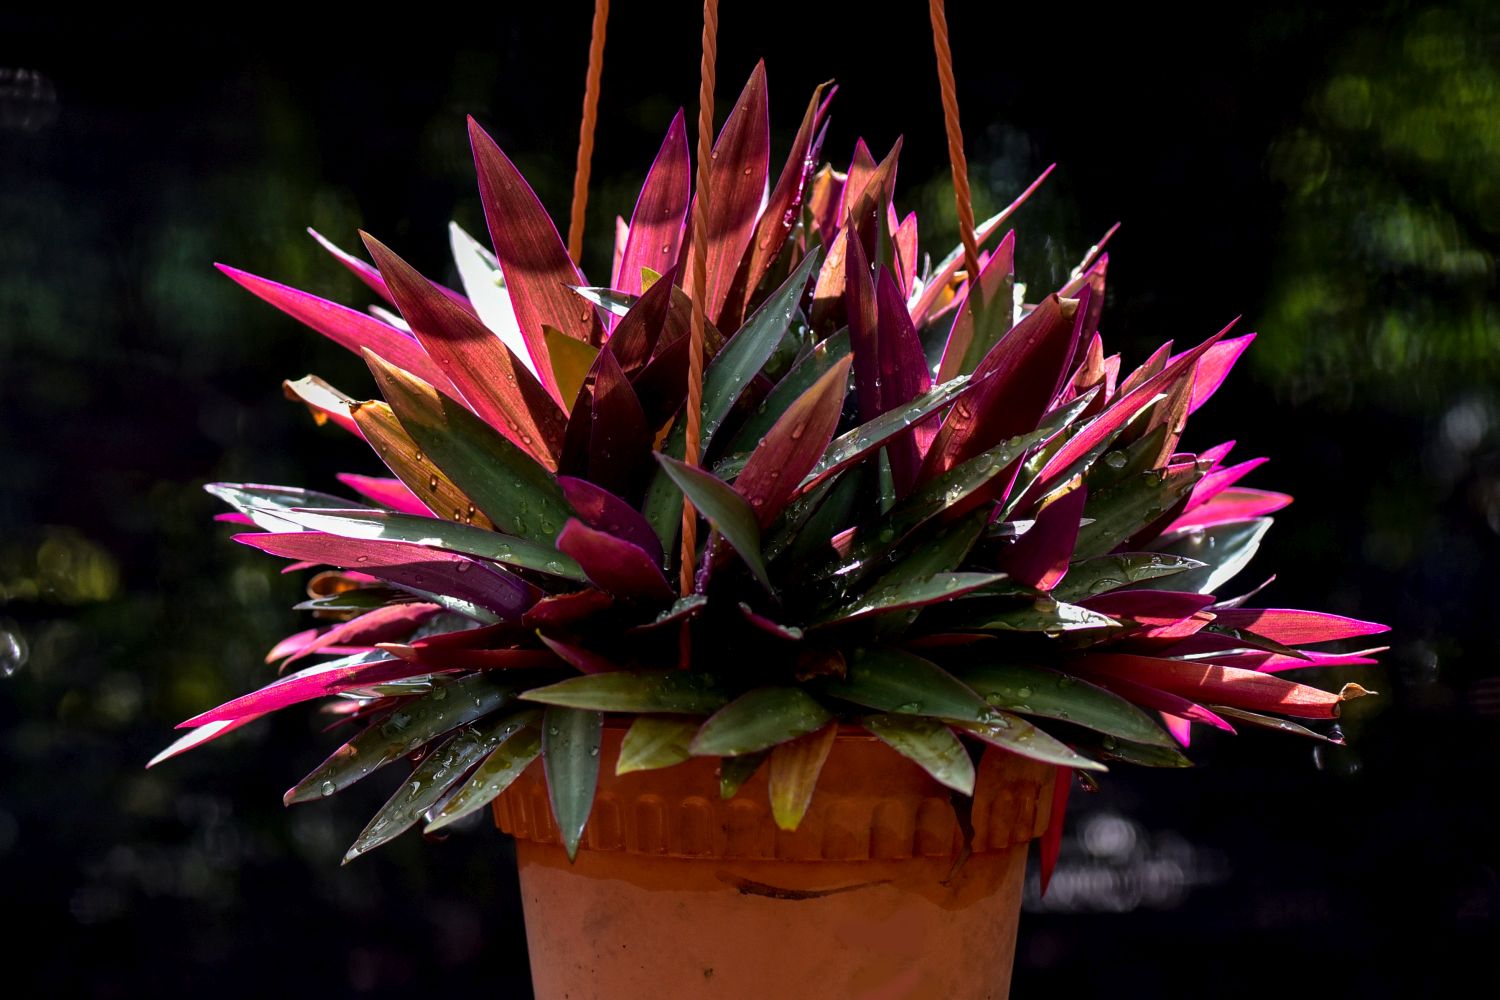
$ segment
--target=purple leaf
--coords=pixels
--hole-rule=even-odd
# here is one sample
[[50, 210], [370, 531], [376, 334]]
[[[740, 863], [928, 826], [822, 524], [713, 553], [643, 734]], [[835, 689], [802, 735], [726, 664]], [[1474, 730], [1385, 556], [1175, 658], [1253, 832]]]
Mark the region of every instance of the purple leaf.
[[429, 356], [436, 361], [474, 411], [491, 426], [550, 469], [555, 469], [565, 427], [565, 417], [546, 389], [501, 340], [473, 314], [457, 306], [434, 285], [373, 237], [362, 233], [367, 246], [390, 287], [400, 309]]
[[1006, 235], [981, 269], [978, 281], [969, 283], [946, 342], [938, 373], [938, 380], [944, 382], [973, 371], [992, 348], [1011, 328], [1014, 309], [1014, 256], [1015, 234], [1011, 230]]
[[800, 641], [803, 636], [802, 630], [794, 626], [786, 626], [758, 613], [743, 601], [737, 605], [741, 616], [744, 620], [759, 630], [776, 638], [788, 641]]
[[[1052, 295], [1000, 339], [975, 369], [973, 379], [981, 384], [949, 411], [925, 459], [920, 478], [924, 483], [1008, 439], [1034, 429], [1066, 374], [1064, 367], [1072, 355], [1082, 311], [1082, 302], [1070, 313], [1056, 295]], [[1089, 434], [1085, 429], [1074, 441]]]
[[1079, 485], [1056, 497], [1039, 510], [1032, 528], [1002, 551], [997, 567], [1016, 582], [1043, 592], [1050, 591], [1065, 576], [1078, 534], [1087, 493], [1085, 486]]
[[746, 313], [748, 302], [782, 251], [800, 216], [805, 187], [816, 167], [819, 128], [836, 88], [832, 88], [825, 98], [822, 93], [831, 86], [825, 83], [815, 88], [783, 169], [759, 219], [752, 240], [721, 313], [721, 325], [737, 328]]
[[[713, 146], [707, 231], [708, 235], [705, 315], [717, 324], [735, 276], [749, 246], [769, 173], [769, 126], [764, 62], [758, 62]], [[693, 288], [693, 255], [689, 249], [693, 236], [689, 231], [682, 257], [685, 263], [684, 288]]]
[[422, 516], [432, 513], [410, 489], [398, 479], [383, 477], [372, 477], [348, 473], [337, 473], [336, 478], [360, 495], [394, 511]]
[[537, 598], [535, 588], [508, 572], [471, 558], [418, 545], [387, 541], [342, 538], [320, 532], [240, 534], [234, 540], [282, 557], [357, 570], [401, 586], [436, 593], [472, 603], [508, 618], [517, 618]]
[[217, 268], [248, 291], [356, 354], [367, 348], [449, 393], [457, 394], [452, 383], [438, 365], [415, 339], [404, 332], [365, 314], [282, 284], [218, 263]]
[[647, 176], [632, 215], [615, 285], [619, 291], [638, 295], [642, 291], [641, 268], [647, 267], [663, 275], [676, 265], [683, 237], [683, 229], [691, 192], [691, 167], [683, 113], [680, 108], [672, 121], [665, 138]]
[[542, 326], [549, 325], [576, 339], [595, 344], [601, 340], [602, 328], [593, 308], [580, 300], [570, 289], [588, 284], [570, 258], [554, 224], [528, 184], [492, 139], [471, 116], [469, 130], [478, 175], [480, 194], [491, 238], [522, 337], [544, 384], [560, 405], [564, 404], [552, 375]]
[[531, 607], [523, 616], [522, 622], [528, 629], [545, 628], [564, 628], [586, 620], [611, 607], [615, 598], [604, 592], [593, 588], [571, 593], [544, 597]]
[[788, 407], [757, 445], [735, 481], [734, 489], [749, 502], [761, 527], [765, 528], [780, 514], [803, 479], [817, 463], [831, 441], [842, 411], [851, 358], [846, 355], [838, 360]]
[[1352, 638], [1389, 631], [1389, 626], [1322, 612], [1286, 609], [1247, 609], [1235, 608], [1217, 611], [1216, 625], [1223, 628], [1247, 630], [1288, 646]]
[[609, 348], [605, 346], [599, 353], [589, 377], [589, 403], [586, 412], [591, 420], [588, 449], [588, 479], [601, 487], [631, 497], [637, 497], [651, 469], [651, 450], [653, 435], [640, 401]]
[[587, 526], [638, 545], [660, 563], [663, 556], [661, 544], [650, 524], [636, 509], [617, 496], [591, 482], [568, 476], [559, 476], [558, 482], [568, 503]]
[[624, 600], [664, 603], [672, 600], [674, 593], [659, 564], [647, 551], [639, 546], [588, 526], [578, 519], [570, 519], [557, 539], [557, 548], [577, 561], [591, 581], [602, 590]]
[[646, 366], [656, 351], [670, 314], [674, 288], [675, 270], [670, 268], [663, 272], [661, 278], [641, 295], [618, 322], [608, 342], [622, 368], [628, 373], [634, 374]]

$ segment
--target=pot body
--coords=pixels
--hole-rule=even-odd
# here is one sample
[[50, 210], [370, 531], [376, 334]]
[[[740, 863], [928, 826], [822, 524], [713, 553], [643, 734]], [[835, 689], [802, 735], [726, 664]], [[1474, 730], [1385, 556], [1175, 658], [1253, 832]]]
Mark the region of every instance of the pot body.
[[496, 824], [516, 838], [534, 986], [538, 1000], [701, 998], [850, 998], [975, 1000], [1007, 997], [1028, 842], [1047, 828], [1053, 768], [990, 749], [980, 763], [972, 809], [973, 853], [958, 865], [965, 840], [948, 792], [908, 760], [858, 729], [840, 735], [822, 773], [811, 808], [797, 832], [778, 831], [770, 817], [766, 776], [758, 773], [728, 802], [719, 798], [716, 760], [693, 760], [669, 769], [614, 776], [622, 730], [605, 730], [599, 790], [576, 862], [569, 863], [557, 837], [539, 764], [530, 769], [495, 802]]

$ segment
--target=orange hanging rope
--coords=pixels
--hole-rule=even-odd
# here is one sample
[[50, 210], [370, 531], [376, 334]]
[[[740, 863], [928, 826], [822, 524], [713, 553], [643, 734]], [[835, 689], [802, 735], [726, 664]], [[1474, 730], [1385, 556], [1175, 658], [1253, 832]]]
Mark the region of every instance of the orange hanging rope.
[[[686, 438], [685, 461], [696, 468], [700, 459], [700, 448], [704, 334], [708, 235], [707, 224], [710, 195], [718, 1], [705, 0], [700, 82], [696, 182], [696, 195], [691, 218], [693, 259], [688, 381], [686, 407]], [[685, 596], [693, 590], [697, 536], [696, 513], [690, 501], [684, 497], [680, 578], [681, 593]]]
[[962, 135], [946, 18], [943, 0], [928, 0], [954, 188], [960, 236], [964, 249], [965, 265], [969, 282], [976, 282], [979, 270], [979, 253], [975, 235], [975, 223]]
[[581, 261], [590, 172], [599, 97], [609, 0], [596, 0], [592, 28], [591, 42], [572, 200], [568, 239], [568, 253], [576, 264]]

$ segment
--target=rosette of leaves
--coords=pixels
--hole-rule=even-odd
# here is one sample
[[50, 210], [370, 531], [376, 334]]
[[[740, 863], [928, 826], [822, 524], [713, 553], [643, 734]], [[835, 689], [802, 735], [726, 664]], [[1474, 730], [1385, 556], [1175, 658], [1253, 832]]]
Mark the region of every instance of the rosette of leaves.
[[[602, 726], [625, 725], [619, 771], [669, 767], [699, 755], [718, 758], [726, 797], [767, 763], [772, 813], [782, 828], [797, 827], [839, 726], [862, 726], [959, 794], [973, 790], [975, 753], [987, 744], [1068, 769], [1103, 770], [1110, 761], [1182, 767], [1190, 726], [1265, 726], [1320, 737], [1305, 721], [1333, 719], [1358, 686], [1331, 693], [1281, 672], [1371, 662], [1370, 655], [1305, 648], [1383, 630], [1379, 625], [1311, 611], [1256, 608], [1224, 594], [1289, 496], [1240, 485], [1261, 459], [1229, 463], [1229, 443], [1191, 453], [1180, 443], [1188, 417], [1211, 397], [1251, 338], [1217, 334], [1184, 351], [1167, 344], [1132, 371], [1104, 349], [1098, 332], [1108, 257], [1095, 249], [1064, 286], [1032, 303], [1019, 293], [1007, 220], [1026, 197], [979, 227], [981, 271], [964, 274], [959, 250], [922, 264], [915, 216], [894, 210], [898, 147], [878, 162], [861, 142], [843, 171], [818, 163], [830, 91], [815, 91], [781, 169], [773, 173], [764, 72], [758, 66], [717, 138], [708, 233], [701, 464], [683, 462], [691, 277], [689, 151], [681, 112], [672, 122], [629, 221], [620, 221], [611, 280], [592, 285], [576, 267], [528, 184], [476, 122], [469, 125], [491, 248], [453, 229], [458, 290], [435, 283], [368, 235], [369, 262], [323, 242], [382, 302], [362, 312], [226, 267], [235, 282], [366, 359], [378, 394], [348, 395], [311, 376], [285, 385], [319, 420], [367, 440], [385, 475], [341, 474], [344, 496], [291, 487], [211, 484], [248, 531], [235, 540], [319, 571], [304, 605], [317, 622], [270, 651], [282, 674], [265, 687], [197, 716], [158, 760], [213, 740], [270, 712], [317, 700], [354, 734], [285, 796], [288, 804], [330, 795], [403, 758], [413, 771], [348, 852], [351, 858], [418, 824], [432, 831], [483, 807], [539, 758], [566, 848], [575, 852], [596, 791]], [[678, 593], [679, 524], [685, 496], [703, 519], [690, 594]]]

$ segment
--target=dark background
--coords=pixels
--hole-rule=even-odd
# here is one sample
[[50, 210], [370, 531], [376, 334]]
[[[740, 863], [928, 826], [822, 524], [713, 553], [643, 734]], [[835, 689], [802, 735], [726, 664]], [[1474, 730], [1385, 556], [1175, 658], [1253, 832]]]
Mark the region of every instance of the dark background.
[[[359, 394], [368, 380], [359, 361], [240, 292], [209, 267], [221, 260], [362, 306], [369, 297], [301, 231], [309, 224], [349, 247], [362, 226], [441, 279], [450, 217], [482, 234], [462, 116], [474, 113], [517, 161], [557, 219], [567, 212], [591, 5], [565, 0], [531, 10], [412, 7], [400, 14], [221, 8], [172, 23], [34, 10], [0, 16], [0, 663], [16, 670], [0, 683], [0, 885], [6, 911], [7, 984], [30, 996], [261, 995], [270, 990], [387, 997], [478, 987], [497, 997], [528, 996], [524, 936], [508, 845], [481, 824], [439, 844], [410, 836], [344, 869], [337, 860], [397, 778], [373, 779], [334, 801], [283, 811], [278, 796], [332, 747], [312, 712], [291, 712], [149, 772], [142, 768], [180, 720], [267, 680], [263, 650], [295, 628], [299, 581], [228, 540], [202, 482], [229, 479], [334, 487], [333, 471], [377, 472], [373, 457], [280, 398], [279, 380], [315, 372]], [[1075, 796], [1072, 830], [1052, 895], [1029, 902], [1017, 955], [1016, 996], [1453, 995], [1498, 939], [1496, 593], [1500, 567], [1500, 308], [1500, 17], [1482, 1], [1321, 12], [1286, 4], [1179, 15], [1137, 6], [952, 4], [955, 61], [980, 214], [1005, 203], [1048, 162], [1060, 169], [1018, 219], [1020, 276], [1042, 295], [1116, 219], [1105, 334], [1131, 365], [1166, 337], [1195, 343], [1240, 313], [1262, 339], [1189, 433], [1192, 448], [1238, 438], [1238, 457], [1274, 457], [1249, 483], [1296, 494], [1244, 581], [1282, 574], [1265, 599], [1391, 622], [1393, 652], [1357, 678], [1383, 695], [1350, 706], [1350, 748], [1320, 753], [1293, 737], [1199, 738], [1194, 772], [1114, 771], [1096, 796]], [[920, 211], [924, 248], [939, 256], [954, 242], [951, 200], [925, 4], [725, 4], [721, 31], [719, 118], [759, 56], [768, 61], [777, 165], [814, 84], [839, 80], [825, 155], [842, 168], [860, 134], [879, 155], [905, 133], [898, 207]], [[698, 7], [616, 2], [606, 56], [585, 269], [606, 270], [613, 215], [628, 211], [673, 110], [696, 100]]]

